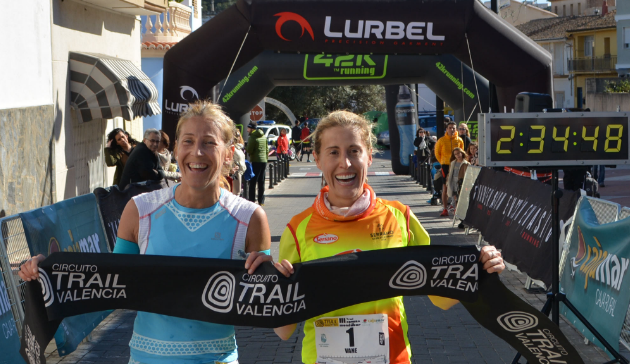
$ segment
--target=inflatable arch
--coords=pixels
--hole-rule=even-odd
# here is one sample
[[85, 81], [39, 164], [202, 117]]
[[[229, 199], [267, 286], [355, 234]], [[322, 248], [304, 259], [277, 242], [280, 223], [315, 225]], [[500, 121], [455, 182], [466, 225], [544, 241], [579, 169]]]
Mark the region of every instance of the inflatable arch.
[[[394, 1], [390, 0], [350, 1], [335, 1], [334, 6], [318, 0], [291, 1], [287, 0], [239, 0], [237, 4], [221, 13], [173, 47], [164, 57], [164, 105], [163, 128], [169, 135], [174, 134], [177, 117], [190, 101], [192, 92], [184, 92], [192, 88], [201, 97], [211, 97], [215, 85], [227, 78], [220, 93], [220, 100], [235, 120], [245, 114], [276, 85], [328, 84], [331, 72], [339, 76], [355, 76], [342, 84], [398, 84], [408, 82], [431, 83], [424, 78], [441, 75], [444, 79], [436, 85], [428, 85], [441, 97], [440, 91], [435, 88], [457, 82], [470, 90], [459, 64], [447, 65], [446, 57], [428, 66], [404, 61], [405, 57], [427, 55], [438, 57], [451, 54], [496, 85], [499, 106], [512, 108], [517, 93], [525, 91], [552, 94], [551, 56], [539, 46], [475, 0]], [[301, 58], [300, 62], [279, 63], [268, 69], [263, 65], [273, 59], [273, 52], [284, 53], [282, 59]], [[392, 164], [396, 173], [405, 173], [404, 161], [395, 160], [397, 153], [392, 151]], [[378, 61], [386, 59], [388, 81], [377, 82], [381, 67]], [[408, 75], [415, 69], [426, 72], [416, 80]], [[296, 69], [301, 72], [301, 79], [296, 80], [286, 76]], [[463, 98], [465, 104], [485, 106], [479, 98], [474, 103]], [[338, 65], [339, 71], [324, 69], [327, 64]], [[246, 84], [259, 77], [254, 90]], [[463, 102], [460, 95], [458, 102], [445, 99], [451, 106]], [[392, 62], [404, 62], [403, 68], [393, 67]], [[252, 63], [260, 55], [260, 66]], [[277, 74], [266, 74], [276, 68]], [[242, 100], [251, 92], [249, 101]], [[374, 65], [367, 62], [366, 55]]]
[[296, 122], [296, 118], [292, 111], [284, 104], [278, 100], [268, 97], [264, 97], [264, 102], [274, 106], [281, 110], [287, 117], [291, 122], [294, 126]]

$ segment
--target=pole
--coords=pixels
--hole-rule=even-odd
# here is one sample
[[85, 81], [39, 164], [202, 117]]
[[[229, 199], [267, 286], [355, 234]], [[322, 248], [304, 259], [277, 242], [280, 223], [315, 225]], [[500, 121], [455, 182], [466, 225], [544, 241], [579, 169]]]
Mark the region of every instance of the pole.
[[[552, 200], [552, 238], [551, 242], [552, 246], [552, 292], [554, 297], [557, 297], [559, 290], [559, 200], [563, 194], [558, 188], [558, 168], [552, 168], [552, 192], [551, 196]], [[559, 301], [555, 298], [552, 303], [552, 321], [557, 325], [559, 325]]]
[[443, 122], [444, 118], [444, 102], [440, 97], [436, 95], [436, 129], [437, 137], [438, 139], [445, 134], [445, 127]]
[[275, 177], [274, 172], [274, 168], [273, 163], [269, 163], [269, 184], [268, 189], [273, 189], [274, 187], [274, 179]]

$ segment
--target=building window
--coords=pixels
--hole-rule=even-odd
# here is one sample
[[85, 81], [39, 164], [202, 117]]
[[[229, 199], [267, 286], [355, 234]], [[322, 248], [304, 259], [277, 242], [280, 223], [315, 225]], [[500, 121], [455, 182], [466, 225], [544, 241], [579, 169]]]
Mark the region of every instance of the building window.
[[577, 6], [578, 15], [582, 15], [581, 8], [581, 3], [578, 3]]
[[564, 51], [564, 43], [553, 43], [553, 51], [552, 55], [553, 69], [554, 74], [561, 75], [565, 74], [564, 67], [565, 62]]
[[630, 27], [624, 27], [623, 30], [623, 37], [624, 47], [625, 49], [629, 49], [630, 47]]
[[559, 15], [558, 11], [558, 7], [556, 5], [555, 8], [555, 12], [558, 16]]
[[571, 16], [575, 15], [573, 13], [573, 4], [570, 4], [570, 16]]
[[594, 36], [588, 36], [584, 37], [584, 57], [593, 57], [594, 40]]
[[611, 55], [610, 48], [610, 39], [609, 37], [605, 37], [604, 40], [604, 57], [608, 57], [608, 59]]
[[555, 107], [558, 108], [564, 108], [565, 94], [564, 90], [559, 92], [555, 92], [554, 94], [555, 98]]
[[566, 5], [563, 5], [563, 17], [566, 16]]

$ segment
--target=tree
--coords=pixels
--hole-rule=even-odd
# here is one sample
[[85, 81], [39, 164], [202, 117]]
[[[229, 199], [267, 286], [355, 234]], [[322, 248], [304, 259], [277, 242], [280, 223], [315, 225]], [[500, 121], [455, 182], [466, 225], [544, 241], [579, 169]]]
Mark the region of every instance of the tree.
[[[309, 118], [320, 118], [335, 110], [344, 109], [360, 114], [372, 110], [385, 111], [385, 91], [383, 86], [373, 85], [367, 86], [298, 86], [276, 87], [268, 96], [278, 100], [288, 106], [296, 116], [305, 116]], [[275, 120], [281, 123], [287, 123], [288, 119], [280, 110], [274, 107], [266, 107], [267, 118]]]

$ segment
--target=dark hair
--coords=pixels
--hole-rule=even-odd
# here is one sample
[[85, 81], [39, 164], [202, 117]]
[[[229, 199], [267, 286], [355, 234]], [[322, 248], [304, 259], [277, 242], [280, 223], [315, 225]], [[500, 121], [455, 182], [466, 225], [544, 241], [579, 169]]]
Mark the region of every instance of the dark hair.
[[164, 144], [166, 148], [168, 148], [170, 144], [170, 140], [167, 134], [162, 130], [160, 130], [161, 138], [161, 143], [163, 143]]
[[426, 131], [422, 128], [418, 128], [417, 132], [417, 136], [419, 133], [422, 133]]
[[109, 133], [108, 132], [107, 142], [113, 141], [112, 142], [110, 148], [116, 150], [120, 152], [122, 152], [122, 148], [118, 144], [116, 140], [116, 136], [121, 132], [125, 134], [127, 138], [129, 143], [132, 147], [138, 144], [138, 141], [137, 141], [131, 137], [129, 133], [121, 128], [116, 128]]
[[451, 125], [455, 125], [457, 129], [457, 123], [453, 121], [449, 121], [451, 122], [448, 122], [446, 126], [447, 126], [447, 127]]

